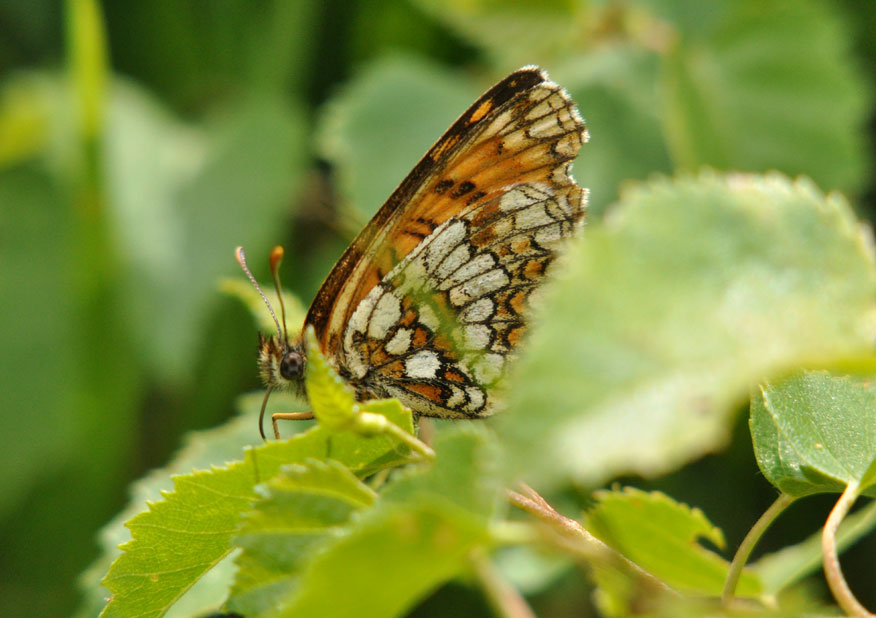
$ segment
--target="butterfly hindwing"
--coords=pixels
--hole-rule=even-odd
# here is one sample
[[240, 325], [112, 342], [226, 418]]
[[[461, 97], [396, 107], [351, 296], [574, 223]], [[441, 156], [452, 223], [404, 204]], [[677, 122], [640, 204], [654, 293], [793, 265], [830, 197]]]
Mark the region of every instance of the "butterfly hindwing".
[[505, 79], [479, 99], [430, 150], [353, 243], [330, 274], [309, 311], [306, 323], [315, 325], [322, 349], [362, 397], [394, 396], [423, 416], [478, 417], [490, 412], [489, 390], [499, 379], [526, 326], [530, 296], [539, 287], [563, 240], [574, 233], [584, 214], [584, 192], [572, 180], [568, 168], [588, 134], [569, 97], [537, 68], [524, 68]]

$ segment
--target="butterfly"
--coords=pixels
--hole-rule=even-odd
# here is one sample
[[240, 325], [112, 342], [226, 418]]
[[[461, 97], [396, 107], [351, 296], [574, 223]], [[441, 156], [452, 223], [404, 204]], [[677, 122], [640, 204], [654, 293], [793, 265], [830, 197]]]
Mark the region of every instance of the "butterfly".
[[[564, 241], [575, 234], [584, 220], [587, 193], [571, 178], [571, 164], [589, 134], [571, 98], [540, 69], [529, 65], [508, 75], [482, 95], [427, 152], [338, 260], [318, 292], [306, 316], [304, 327], [312, 326], [322, 352], [360, 400], [395, 397], [417, 415], [448, 418], [479, 418], [491, 414], [495, 404], [489, 392], [498, 384], [525, 331], [533, 294], [540, 288]], [[291, 341], [275, 317], [277, 336], [259, 336], [259, 370], [268, 390], [290, 388], [305, 395], [306, 349], [301, 335]], [[310, 413], [273, 413], [274, 433], [278, 438], [277, 419], [313, 418]], [[283, 252], [277, 247], [271, 257], [272, 273], [279, 292], [277, 268]], [[261, 293], [245, 262], [242, 248], [237, 249], [238, 262]]]

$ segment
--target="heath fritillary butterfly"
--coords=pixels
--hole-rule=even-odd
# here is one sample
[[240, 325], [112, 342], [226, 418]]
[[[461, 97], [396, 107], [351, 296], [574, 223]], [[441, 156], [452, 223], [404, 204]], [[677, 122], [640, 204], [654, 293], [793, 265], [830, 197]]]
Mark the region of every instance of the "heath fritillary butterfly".
[[[529, 66], [508, 75], [479, 98], [430, 149], [351, 244], [328, 275], [308, 311], [304, 326], [313, 326], [323, 354], [360, 399], [395, 397], [418, 415], [449, 418], [475, 418], [489, 415], [493, 408], [490, 391], [497, 384], [526, 329], [530, 297], [541, 285], [564, 240], [574, 235], [585, 217], [586, 192], [570, 176], [571, 163], [589, 134], [570, 97], [540, 69]], [[304, 394], [306, 351], [302, 335], [291, 341], [278, 324], [278, 336], [260, 337], [258, 365], [267, 389], [292, 388]], [[312, 417], [309, 413], [273, 414], [275, 432], [277, 419]], [[271, 264], [275, 274], [282, 252], [275, 249]], [[241, 248], [237, 257], [249, 276]]]

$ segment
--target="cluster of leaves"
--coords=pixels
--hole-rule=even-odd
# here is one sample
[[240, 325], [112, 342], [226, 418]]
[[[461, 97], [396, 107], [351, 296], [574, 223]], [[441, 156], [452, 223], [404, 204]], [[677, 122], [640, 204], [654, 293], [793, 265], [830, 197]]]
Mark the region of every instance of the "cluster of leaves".
[[[359, 404], [317, 352], [310, 357], [307, 379], [317, 426], [290, 439], [248, 450], [244, 461], [176, 477], [173, 489], [127, 524], [132, 536], [103, 582], [113, 594], [104, 616], [159, 616], [170, 610], [223, 607], [247, 616], [392, 616], [407, 613], [434, 588], [453, 578], [473, 577], [502, 612], [512, 605], [487, 556], [507, 546], [558, 553], [566, 562], [588, 565], [603, 615], [625, 615], [644, 604], [661, 615], [676, 616], [724, 593], [725, 604], [736, 594], [769, 604], [819, 566], [821, 546], [811, 540], [763, 558], [743, 573], [744, 555], [732, 565], [697, 540], [724, 547], [723, 534], [699, 511], [662, 494], [629, 488], [599, 491], [582, 524], [573, 524], [548, 506], [523, 508], [537, 517], [521, 519], [508, 512], [506, 488], [523, 475], [546, 489], [571, 478], [597, 485], [623, 472], [661, 474], [722, 445], [737, 404], [759, 377], [777, 376], [753, 391], [751, 428], [759, 465], [767, 479], [782, 492], [781, 506], [806, 495], [855, 487], [855, 495], [873, 494], [876, 427], [871, 421], [876, 392], [869, 379], [835, 376], [823, 369], [785, 375], [804, 359], [812, 366], [872, 371], [876, 272], [871, 246], [844, 200], [781, 177], [705, 175], [659, 180], [627, 192], [606, 223], [593, 226], [568, 259], [542, 310], [553, 319], [540, 321], [507, 395], [507, 409], [486, 425], [450, 423], [438, 427], [433, 461], [429, 448], [413, 449], [411, 415], [392, 400]], [[192, 596], [196, 582], [232, 553], [235, 567]], [[876, 522], [872, 509], [858, 516], [843, 542], [867, 532]]]
[[[800, 364], [867, 373], [857, 357], [865, 338], [857, 329], [869, 296], [869, 266], [833, 236], [854, 235], [846, 207], [779, 178], [681, 177], [626, 194], [605, 225], [600, 220], [626, 181], [709, 166], [721, 171], [777, 169], [855, 198], [868, 186], [865, 126], [871, 109], [876, 10], [867, 3], [627, 0], [622, 3], [362, 0], [339, 3], [231, 0], [205, 6], [187, 0], [134, 4], [117, 0], [68, 0], [64, 3], [4, 3], [0, 19], [14, 35], [0, 41], [0, 211], [12, 226], [0, 245], [5, 303], [0, 304], [0, 466], [15, 471], [0, 478], [0, 615], [68, 615], [75, 601], [70, 583], [93, 553], [93, 533], [118, 508], [122, 488], [140, 471], [164, 461], [184, 428], [208, 426], [230, 414], [234, 394], [255, 384], [251, 336], [233, 302], [219, 303], [214, 282], [236, 270], [230, 251], [241, 243], [257, 257], [288, 233], [295, 293], [306, 303], [348, 240], [325, 230], [357, 231], [436, 137], [490, 82], [525, 64], [540, 64], [576, 99], [593, 137], [576, 162], [575, 175], [591, 192], [589, 233], [547, 307], [508, 398], [510, 410], [479, 436], [501, 462], [484, 474], [499, 488], [523, 471], [538, 489], [568, 499], [570, 482], [587, 489], [629, 472], [655, 478], [726, 444], [735, 409], [756, 380], [781, 388], [781, 376]], [[98, 585], [129, 533], [121, 524], [174, 487], [169, 476], [241, 460], [241, 448], [258, 440], [248, 415], [187, 439], [187, 447], [167, 466], [132, 486], [131, 505], [103, 531], [104, 554], [82, 581], [88, 596], [82, 616], [99, 612], [107, 592]], [[487, 551], [519, 589], [548, 601], [568, 571], [569, 554], [536, 555], [528, 542], [490, 554], [495, 544], [508, 545], [502, 511], [489, 516]], [[236, 568], [228, 558], [217, 563], [172, 609], [182, 615], [216, 604]], [[726, 512], [709, 508], [731, 538], [732, 507], [744, 501], [752, 520], [761, 477], [733, 468]], [[790, 579], [765, 565], [783, 560], [811, 573], [819, 555], [806, 544], [759, 562], [763, 591], [780, 590]], [[691, 481], [690, 466], [664, 480], [702, 494], [721, 493]], [[316, 225], [295, 214], [299, 204], [335, 217], [331, 225]], [[780, 487], [796, 496], [792, 479], [824, 476], [801, 462]], [[331, 165], [334, 192], [327, 192], [312, 150]], [[602, 592], [630, 579], [594, 571]], [[626, 607], [600, 592], [603, 611]], [[836, 491], [852, 477], [828, 470]], [[685, 591], [684, 582], [663, 573], [664, 582]], [[855, 435], [853, 453], [866, 453], [866, 442]], [[58, 47], [57, 24], [64, 23], [66, 47]], [[259, 406], [246, 397], [239, 406], [250, 414]], [[764, 203], [820, 205], [767, 209]], [[275, 396], [271, 406], [300, 406]]]

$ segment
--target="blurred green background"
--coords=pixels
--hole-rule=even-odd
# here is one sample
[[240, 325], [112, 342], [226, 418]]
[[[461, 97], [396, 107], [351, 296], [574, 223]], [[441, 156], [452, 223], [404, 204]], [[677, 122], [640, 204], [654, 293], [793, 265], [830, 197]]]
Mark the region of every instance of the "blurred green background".
[[[186, 431], [216, 425], [233, 415], [236, 395], [258, 387], [254, 361], [255, 329], [245, 308], [219, 291], [221, 278], [238, 275], [232, 249], [244, 244], [257, 277], [267, 282], [267, 252], [277, 242], [287, 246], [284, 279], [306, 305], [347, 243], [442, 131], [491, 83], [523, 64], [540, 64], [574, 96], [593, 136], [576, 163], [576, 179], [591, 190], [591, 216], [598, 219], [626, 181], [709, 166], [722, 170], [780, 171], [811, 176], [822, 189], [846, 192], [864, 218], [874, 213], [874, 77], [876, 73], [876, 5], [870, 2], [638, 0], [617, 1], [385, 0], [227, 0], [133, 3], [120, 0], [0, 0], [0, 470], [0, 615], [69, 615], [77, 605], [76, 577], [97, 556], [96, 531], [125, 505], [127, 483], [168, 460]], [[732, 448], [658, 482], [630, 481], [702, 507], [726, 533], [731, 549], [775, 494], [757, 472], [743, 419]], [[530, 595], [540, 616], [582, 615], [589, 602], [582, 576], [569, 573]], [[819, 527], [832, 497], [807, 499], [767, 538], [764, 550], [798, 540]], [[865, 604], [876, 605], [872, 584], [874, 540], [858, 545], [843, 562]], [[438, 592], [417, 611], [440, 616], [445, 607], [484, 609], [479, 595], [456, 583]], [[570, 515], [588, 494], [569, 490]]]

